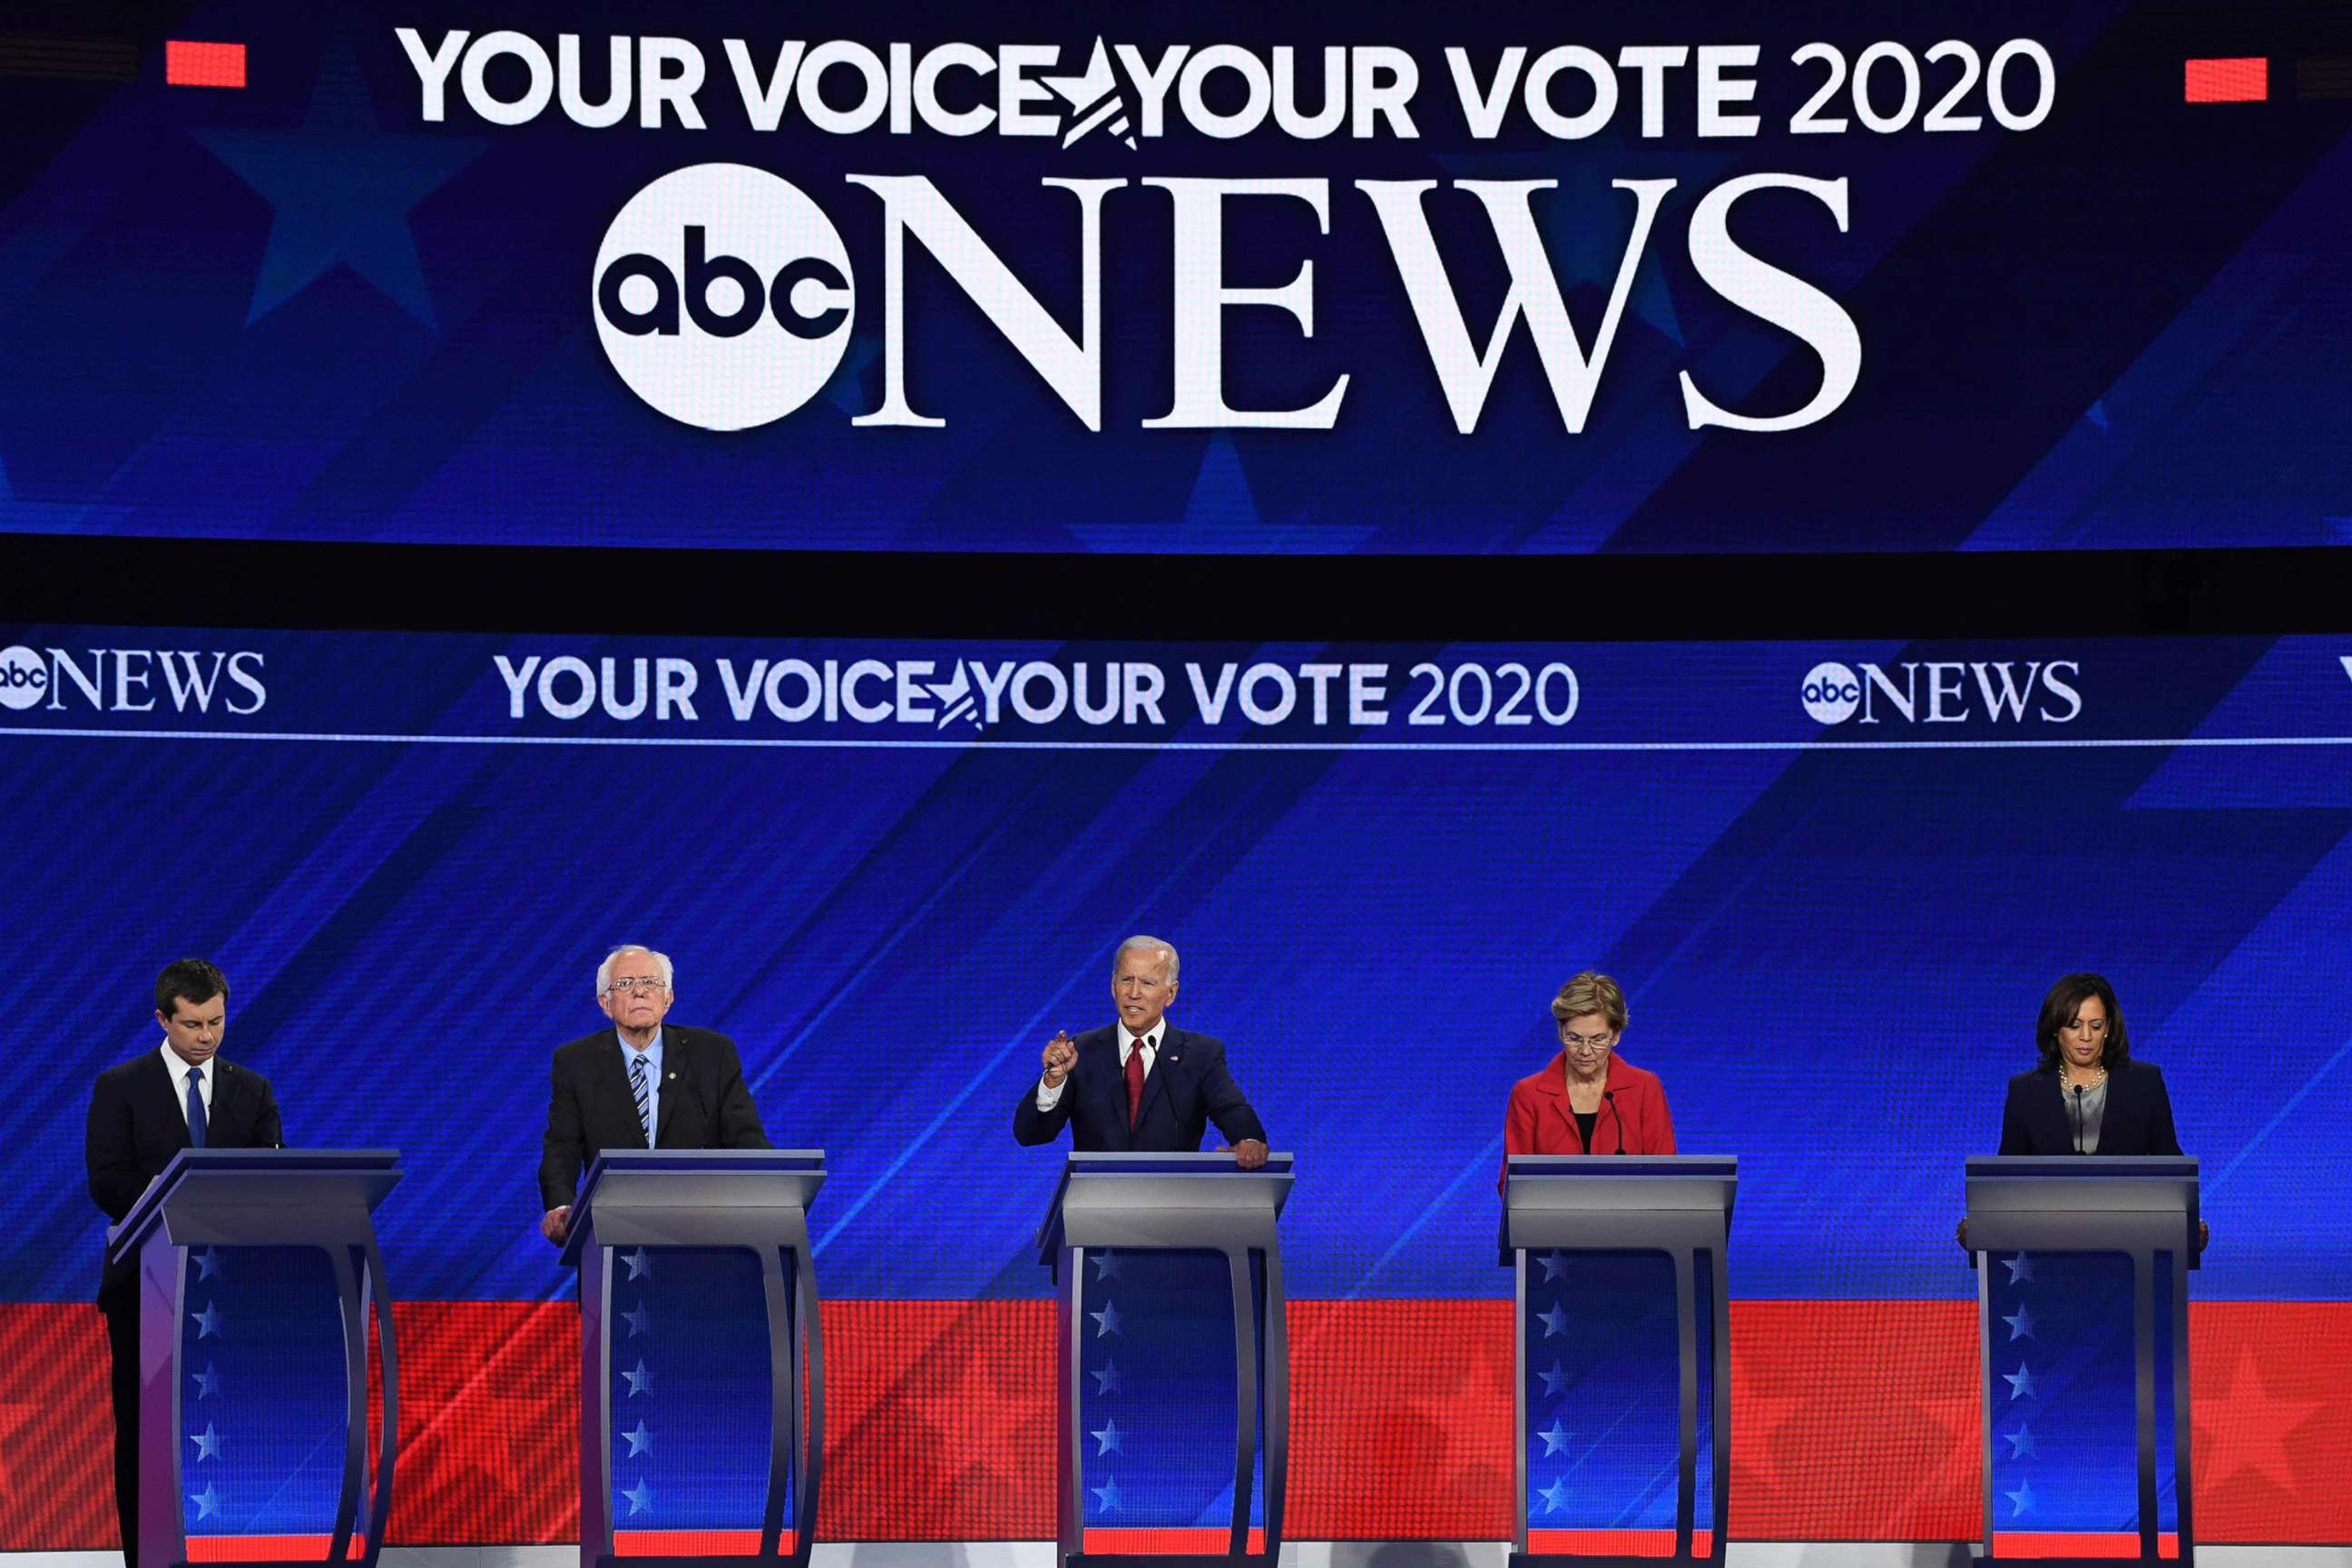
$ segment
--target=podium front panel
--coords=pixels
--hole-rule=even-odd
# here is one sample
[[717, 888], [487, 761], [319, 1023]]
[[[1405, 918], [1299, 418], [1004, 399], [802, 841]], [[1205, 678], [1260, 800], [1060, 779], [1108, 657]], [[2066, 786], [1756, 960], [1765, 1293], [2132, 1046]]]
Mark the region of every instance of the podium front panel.
[[1577, 1250], [1528, 1254], [1522, 1363], [1530, 1368], [1527, 1429], [1528, 1552], [1541, 1554], [1672, 1555], [1676, 1524], [1675, 1477], [1681, 1453], [1680, 1342], [1674, 1258], [1663, 1250]]
[[351, 1417], [342, 1298], [330, 1253], [314, 1247], [216, 1246], [163, 1254], [184, 1269], [178, 1341], [182, 1527], [190, 1560], [237, 1562], [263, 1559], [324, 1562], [328, 1557], [345, 1485], [345, 1446], [320, 1434], [342, 1435]]
[[[1240, 1412], [1231, 1258], [1222, 1250], [1201, 1248], [1087, 1249], [1077, 1295], [1082, 1381], [1077, 1398], [1083, 1504], [1081, 1551], [1087, 1554], [1226, 1554], [1234, 1509], [1234, 1454]], [[1262, 1431], [1255, 1447], [1249, 1518], [1251, 1552], [1264, 1551], [1264, 1444]]]
[[[2179, 1502], [2173, 1436], [2178, 1422], [2170, 1300], [2172, 1254], [2158, 1253], [2150, 1313], [2139, 1314], [2139, 1264], [2126, 1252], [2034, 1250], [1986, 1255], [1983, 1263], [1988, 1416], [1986, 1547], [1994, 1559], [2135, 1558], [2141, 1554], [2144, 1508], [2152, 1501], [2158, 1556], [2179, 1557]], [[2147, 1360], [2154, 1407], [2154, 1484], [2152, 1500], [2143, 1493], [2138, 1410], [2142, 1332], [2153, 1335]]]
[[[767, 1293], [761, 1255], [745, 1247], [640, 1247], [616, 1254], [611, 1293], [615, 1316], [609, 1342], [611, 1513], [614, 1558], [756, 1555], [766, 1514], [774, 1447]], [[786, 1470], [785, 1516], [790, 1518], [790, 1470]]]

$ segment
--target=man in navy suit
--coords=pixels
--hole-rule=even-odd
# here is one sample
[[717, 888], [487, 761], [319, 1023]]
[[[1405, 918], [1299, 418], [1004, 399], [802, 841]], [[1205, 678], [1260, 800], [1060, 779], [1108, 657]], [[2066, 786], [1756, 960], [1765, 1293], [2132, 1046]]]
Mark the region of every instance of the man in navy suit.
[[[225, 1033], [227, 984], [220, 969], [205, 960], [184, 959], [166, 966], [154, 986], [155, 1016], [164, 1034], [159, 1047], [102, 1072], [96, 1081], [86, 1126], [86, 1162], [89, 1194], [110, 1220], [118, 1224], [177, 1152], [189, 1147], [270, 1148], [283, 1146], [279, 1114], [268, 1079], [216, 1056]], [[116, 1429], [115, 1489], [126, 1568], [136, 1568], [138, 1502], [139, 1311], [135, 1267], [110, 1263], [103, 1268], [97, 1300], [107, 1320], [111, 1367], [110, 1389]]]
[[541, 1234], [559, 1246], [567, 1239], [575, 1189], [581, 1175], [607, 1149], [763, 1149], [771, 1147], [743, 1075], [737, 1048], [729, 1036], [664, 1023], [674, 996], [674, 966], [667, 955], [633, 942], [614, 949], [597, 968], [595, 995], [614, 1026], [567, 1043], [554, 1052], [550, 1109], [538, 1181], [543, 1205]]
[[1244, 1170], [1263, 1166], [1268, 1154], [1264, 1129], [1225, 1067], [1223, 1042], [1168, 1025], [1164, 1013], [1177, 994], [1178, 956], [1171, 945], [1156, 938], [1139, 935], [1126, 940], [1116, 952], [1111, 989], [1119, 1021], [1075, 1037], [1059, 1032], [1044, 1050], [1042, 1078], [1023, 1094], [1014, 1117], [1015, 1138], [1024, 1146], [1050, 1142], [1067, 1123], [1079, 1152], [1197, 1152], [1207, 1124], [1214, 1122]]

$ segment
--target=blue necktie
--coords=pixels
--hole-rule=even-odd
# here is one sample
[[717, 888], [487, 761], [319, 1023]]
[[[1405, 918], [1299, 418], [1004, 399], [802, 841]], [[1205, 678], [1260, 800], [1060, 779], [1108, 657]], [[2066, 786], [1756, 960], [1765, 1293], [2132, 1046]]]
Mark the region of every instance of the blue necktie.
[[631, 1083], [636, 1111], [646, 1140], [646, 1145], [649, 1150], [653, 1145], [653, 1129], [649, 1087], [646, 1075], [646, 1060], [644, 1051], [633, 1051], [630, 1069]]
[[192, 1066], [186, 1075], [186, 1116], [192, 1147], [205, 1148], [207, 1141], [207, 1120], [201, 1089], [202, 1069]]

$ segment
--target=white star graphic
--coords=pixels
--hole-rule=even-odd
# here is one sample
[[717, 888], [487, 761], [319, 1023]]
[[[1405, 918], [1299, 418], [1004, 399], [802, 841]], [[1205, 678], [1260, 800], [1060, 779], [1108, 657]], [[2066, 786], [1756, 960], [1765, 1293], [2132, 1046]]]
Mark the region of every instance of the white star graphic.
[[1561, 1252], [1554, 1251], [1544, 1255], [1538, 1259], [1542, 1271], [1542, 1282], [1551, 1282], [1559, 1280], [1564, 1277], [1565, 1258]]
[[645, 1248], [641, 1247], [622, 1257], [628, 1268], [627, 1280], [634, 1280], [648, 1276], [650, 1272], [650, 1256]]
[[190, 1315], [198, 1327], [198, 1340], [220, 1335], [220, 1316], [215, 1304], [207, 1303], [201, 1311]]
[[198, 1510], [197, 1520], [214, 1517], [218, 1513], [221, 1501], [214, 1486], [210, 1482], [202, 1493], [190, 1495], [190, 1501], [195, 1504]]
[[211, 1363], [204, 1370], [191, 1374], [197, 1385], [199, 1400], [217, 1394], [219, 1378], [216, 1370]]
[[193, 1255], [193, 1260], [197, 1265], [199, 1281], [214, 1279], [220, 1273], [220, 1265], [216, 1250], [207, 1247]]
[[2021, 1362], [2018, 1371], [2013, 1373], [2000, 1374], [2011, 1387], [2011, 1400], [2033, 1396], [2035, 1393], [2034, 1382], [2029, 1367]]
[[2018, 1489], [2004, 1494], [2012, 1504], [2012, 1518], [2022, 1516], [2032, 1510], [2034, 1502], [2029, 1480], [2021, 1483]]
[[1118, 1392], [1120, 1388], [1120, 1376], [1114, 1361], [1107, 1361], [1104, 1366], [1091, 1373], [1097, 1383], [1097, 1394], [1103, 1394]]
[[621, 1435], [629, 1445], [628, 1452], [623, 1458], [634, 1458], [649, 1451], [650, 1444], [650, 1433], [642, 1418], [634, 1430]]
[[631, 1517], [649, 1508], [653, 1500], [653, 1494], [648, 1484], [640, 1477], [635, 1486], [622, 1494], [630, 1503]]
[[1119, 1334], [1120, 1319], [1114, 1302], [1107, 1300], [1103, 1309], [1087, 1314], [1097, 1322], [1097, 1338]]
[[1097, 1499], [1099, 1511], [1105, 1512], [1113, 1511], [1118, 1508], [1120, 1495], [1115, 1479], [1107, 1479], [1103, 1485], [1090, 1489]]
[[1556, 1480], [1549, 1487], [1540, 1489], [1538, 1494], [1545, 1503], [1544, 1512], [1548, 1514], [1558, 1511], [1567, 1501], [1565, 1478]]
[[1106, 1427], [1089, 1433], [1098, 1443], [1097, 1455], [1115, 1452], [1123, 1453], [1122, 1435], [1114, 1419], [1107, 1422]]
[[1118, 1278], [1119, 1270], [1118, 1257], [1112, 1252], [1106, 1250], [1095, 1253], [1091, 1259], [1097, 1271], [1096, 1276], [1097, 1281]]
[[1556, 1359], [1551, 1367], [1542, 1372], [1538, 1375], [1543, 1384], [1545, 1395], [1556, 1395], [1563, 1390], [1569, 1378], [1560, 1363]]
[[2013, 1342], [2019, 1340], [2034, 1338], [2032, 1320], [2027, 1308], [2021, 1304], [2018, 1311], [2011, 1315], [2004, 1315], [2001, 1320], [2010, 1326], [2010, 1342]]
[[2034, 1277], [2032, 1261], [2027, 1255], [2021, 1253], [2011, 1258], [1999, 1259], [2010, 1272], [2009, 1283], [2013, 1284], [2033, 1281]]
[[1538, 1316], [1545, 1327], [1545, 1338], [1565, 1335], [1567, 1320], [1563, 1308], [1557, 1301], [1549, 1310]]
[[1537, 1434], [1545, 1444], [1544, 1454], [1548, 1457], [1563, 1451], [1571, 1435], [1556, 1415], [1549, 1427]]
[[631, 1397], [649, 1390], [650, 1375], [642, 1356], [635, 1368], [624, 1371], [624, 1375], [629, 1384], [627, 1396]]
[[624, 1321], [628, 1325], [627, 1337], [636, 1337], [649, 1331], [650, 1314], [641, 1300], [635, 1309], [623, 1313]]
[[2003, 1436], [2012, 1446], [2011, 1459], [2036, 1456], [2036, 1440], [2031, 1432], [2029, 1424], [2021, 1424], [2018, 1429]]
[[204, 1433], [190, 1436], [189, 1440], [197, 1445], [195, 1458], [198, 1461], [219, 1458], [219, 1448], [220, 1439], [214, 1424], [209, 1421]]

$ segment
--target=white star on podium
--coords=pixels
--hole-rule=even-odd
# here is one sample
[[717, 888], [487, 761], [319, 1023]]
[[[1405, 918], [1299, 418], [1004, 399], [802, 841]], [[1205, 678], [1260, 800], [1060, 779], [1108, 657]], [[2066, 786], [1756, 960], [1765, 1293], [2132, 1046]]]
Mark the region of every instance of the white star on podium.
[[621, 1494], [631, 1503], [630, 1512], [632, 1516], [649, 1508], [654, 1498], [649, 1485], [641, 1478], [634, 1488]]
[[1106, 1512], [1117, 1510], [1119, 1505], [1119, 1492], [1115, 1479], [1108, 1479], [1101, 1486], [1089, 1489], [1096, 1495], [1100, 1510]]
[[1104, 1366], [1091, 1373], [1097, 1383], [1097, 1394], [1103, 1394], [1117, 1392], [1120, 1390], [1120, 1376], [1114, 1361], [1107, 1361]]
[[1115, 1419], [1108, 1422], [1105, 1427], [1089, 1433], [1098, 1443], [1097, 1455], [1114, 1452], [1123, 1453], [1122, 1435], [1118, 1427]]
[[1097, 1338], [1118, 1334], [1120, 1320], [1114, 1302], [1107, 1301], [1103, 1310], [1087, 1314], [1097, 1322]]
[[2011, 1329], [2010, 1342], [2021, 1339], [2034, 1338], [2032, 1320], [2027, 1308], [2021, 1304], [2017, 1313], [2003, 1316], [2002, 1320]]
[[650, 1275], [650, 1257], [645, 1248], [640, 1247], [630, 1253], [623, 1255], [623, 1260], [628, 1268], [627, 1279], [634, 1280]]
[[2011, 1384], [2012, 1403], [2017, 1399], [2034, 1396], [2035, 1392], [2033, 1379], [2029, 1367], [2021, 1362], [2019, 1370], [2013, 1373], [1999, 1374]]
[[2018, 1489], [2004, 1494], [2012, 1504], [2012, 1519], [2032, 1511], [2034, 1502], [2029, 1480], [2021, 1483]]
[[1114, 1253], [1108, 1251], [1095, 1253], [1091, 1259], [1097, 1270], [1096, 1278], [1099, 1281], [1118, 1277], [1118, 1260]]
[[642, 1357], [635, 1368], [623, 1372], [629, 1384], [627, 1396], [634, 1396], [649, 1389], [650, 1374]]
[[190, 1494], [190, 1501], [195, 1504], [199, 1511], [196, 1517], [200, 1520], [214, 1517], [218, 1513], [220, 1501], [215, 1487], [209, 1483], [202, 1493]]
[[205, 1433], [190, 1435], [189, 1440], [198, 1446], [194, 1458], [198, 1461], [219, 1458], [219, 1437], [215, 1424], [208, 1422]]
[[1538, 1317], [1545, 1326], [1545, 1338], [1565, 1335], [1567, 1324], [1566, 1314], [1559, 1304], [1556, 1303], [1549, 1310]]
[[1545, 1506], [1544, 1511], [1548, 1514], [1558, 1511], [1567, 1502], [1565, 1478], [1553, 1481], [1551, 1486], [1540, 1489], [1538, 1495], [1543, 1500]]
[[209, 1303], [200, 1311], [190, 1315], [198, 1327], [198, 1340], [220, 1334], [220, 1317], [215, 1305]]
[[1545, 1455], [1548, 1457], [1563, 1451], [1571, 1435], [1556, 1415], [1549, 1427], [1537, 1434], [1545, 1444]]
[[621, 1435], [629, 1445], [628, 1453], [623, 1458], [634, 1458], [649, 1451], [650, 1444], [650, 1433], [642, 1418], [634, 1430]]

